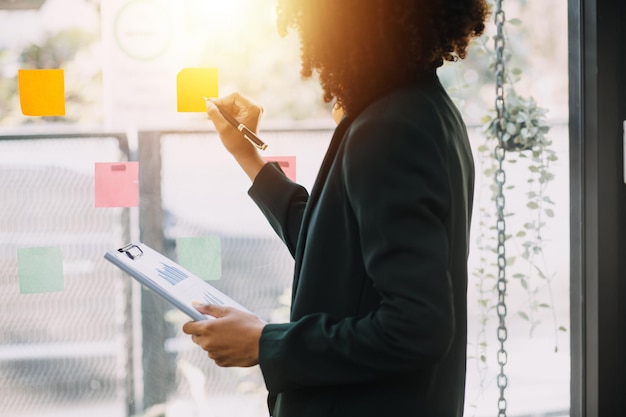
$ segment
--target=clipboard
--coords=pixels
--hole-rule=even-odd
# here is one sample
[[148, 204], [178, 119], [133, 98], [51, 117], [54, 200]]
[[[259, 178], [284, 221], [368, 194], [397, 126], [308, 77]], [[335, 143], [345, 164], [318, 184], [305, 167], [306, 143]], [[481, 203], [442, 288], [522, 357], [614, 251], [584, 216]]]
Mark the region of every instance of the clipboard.
[[104, 258], [114, 264], [141, 284], [166, 300], [195, 321], [213, 319], [213, 317], [202, 314], [193, 307], [192, 303], [196, 302], [233, 307], [251, 314], [253, 313], [208, 283], [165, 256], [142, 243], [131, 243], [116, 250], [106, 252]]

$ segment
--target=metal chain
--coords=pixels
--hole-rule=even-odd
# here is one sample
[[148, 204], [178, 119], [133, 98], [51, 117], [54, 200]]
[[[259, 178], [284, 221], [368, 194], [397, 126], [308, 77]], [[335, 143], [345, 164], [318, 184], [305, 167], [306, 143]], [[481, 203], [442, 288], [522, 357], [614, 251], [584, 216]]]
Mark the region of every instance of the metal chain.
[[503, 30], [505, 21], [505, 16], [502, 6], [502, 0], [495, 0], [495, 21], [497, 32], [494, 43], [496, 55], [495, 69], [496, 87], [496, 96], [495, 105], [497, 116], [496, 130], [498, 142], [495, 147], [494, 154], [498, 167], [494, 176], [497, 192], [495, 200], [497, 213], [497, 221], [496, 225], [497, 235], [497, 265], [498, 269], [497, 284], [498, 297], [497, 310], [499, 321], [497, 335], [500, 346], [497, 355], [500, 370], [497, 379], [497, 383], [500, 393], [498, 401], [498, 417], [506, 417], [507, 403], [505, 396], [505, 390], [508, 384], [508, 378], [503, 370], [508, 360], [508, 354], [505, 348], [508, 333], [505, 320], [507, 315], [506, 294], [507, 281], [506, 276], [506, 253], [505, 249], [506, 227], [504, 211], [505, 205], [504, 186], [506, 182], [506, 176], [503, 167], [505, 156], [504, 136], [506, 129], [504, 92], [505, 74], [505, 59], [504, 55], [505, 41]]

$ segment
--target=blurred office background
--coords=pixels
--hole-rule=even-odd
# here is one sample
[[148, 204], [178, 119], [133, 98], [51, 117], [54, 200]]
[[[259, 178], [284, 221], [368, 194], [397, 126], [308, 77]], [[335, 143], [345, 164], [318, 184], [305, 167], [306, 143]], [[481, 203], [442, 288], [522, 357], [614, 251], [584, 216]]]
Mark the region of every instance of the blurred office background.
[[[0, 414], [8, 417], [97, 416], [266, 416], [265, 389], [259, 369], [219, 369], [179, 331], [186, 318], [136, 286], [128, 277], [102, 259], [105, 252], [139, 238], [176, 260], [176, 239], [191, 237], [220, 237], [222, 277], [213, 283], [267, 320], [287, 320], [292, 259], [246, 194], [248, 181], [223, 149], [203, 114], [175, 112], [175, 76], [185, 67], [218, 67], [220, 94], [240, 91], [258, 101], [266, 109], [259, 133], [270, 145], [267, 156], [295, 156], [297, 180], [310, 189], [332, 133], [333, 123], [316, 81], [299, 79], [299, 47], [294, 33], [282, 40], [275, 31], [274, 0], [188, 0], [172, 2], [153, 0], [0, 0], [0, 309]], [[548, 111], [545, 119], [554, 157], [544, 195], [550, 199], [550, 213], [541, 217], [541, 257], [528, 264], [528, 226], [535, 216], [528, 204], [530, 161], [513, 155], [507, 166], [507, 222], [512, 234], [509, 247], [507, 400], [510, 416], [567, 416], [570, 403], [569, 294], [569, 189], [567, 29], [567, 3], [507, 1], [509, 61], [518, 94], [531, 98]], [[495, 223], [490, 156], [484, 118], [493, 115], [495, 89], [491, 55], [493, 26], [483, 39], [475, 42], [466, 61], [447, 65], [439, 71], [443, 82], [465, 116], [476, 157], [477, 175], [473, 245], [470, 257], [468, 370], [466, 416], [495, 416], [498, 405], [498, 349], [493, 243]], [[21, 114], [17, 84], [17, 69], [65, 69], [66, 109], [65, 117], [28, 117]], [[128, 208], [94, 207], [94, 163], [105, 162], [140, 161], [140, 206]], [[58, 247], [63, 255], [63, 291], [25, 294], [18, 285], [17, 253], [20, 248]]]

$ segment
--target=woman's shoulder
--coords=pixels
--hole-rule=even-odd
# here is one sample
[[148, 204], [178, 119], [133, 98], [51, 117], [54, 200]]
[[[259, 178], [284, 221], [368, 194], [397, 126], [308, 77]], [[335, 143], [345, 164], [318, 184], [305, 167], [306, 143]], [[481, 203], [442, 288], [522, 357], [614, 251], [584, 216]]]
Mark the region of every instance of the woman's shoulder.
[[350, 128], [351, 133], [360, 133], [364, 130], [378, 129], [376, 127], [393, 127], [398, 128], [403, 126], [408, 129], [437, 129], [443, 120], [447, 120], [460, 118], [458, 111], [436, 76], [428, 79], [406, 84], [390, 91], [375, 99], [356, 116]]
[[406, 83], [390, 90], [376, 98], [365, 107], [355, 120], [359, 120], [383, 117], [393, 118], [396, 117], [427, 118], [433, 113], [442, 112], [457, 111], [440, 81], [437, 75], [434, 71], [417, 80]]

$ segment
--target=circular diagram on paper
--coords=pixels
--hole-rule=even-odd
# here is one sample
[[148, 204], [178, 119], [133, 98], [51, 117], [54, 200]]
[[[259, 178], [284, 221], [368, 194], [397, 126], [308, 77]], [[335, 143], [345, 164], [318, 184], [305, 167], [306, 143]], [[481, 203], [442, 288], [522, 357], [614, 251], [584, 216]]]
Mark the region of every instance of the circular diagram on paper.
[[134, 59], [142, 61], [148, 61], [158, 57], [167, 51], [173, 36], [173, 23], [165, 6], [157, 0], [130, 0], [119, 9], [114, 21], [114, 33], [116, 42], [122, 52]]

